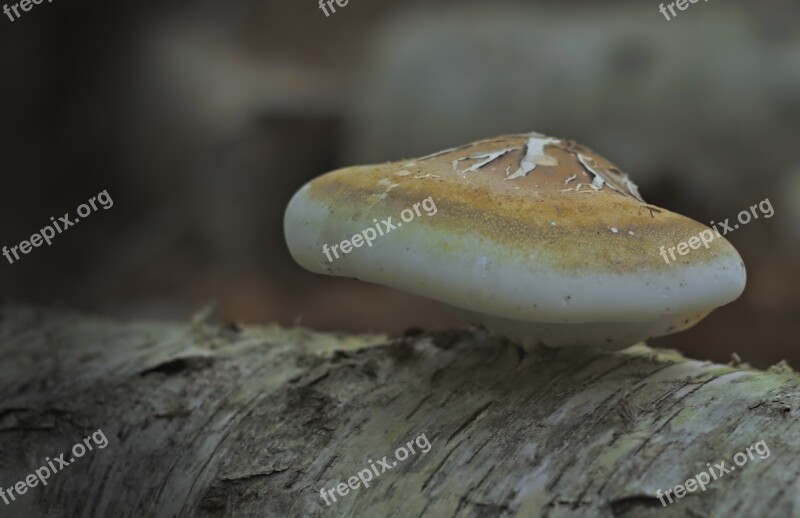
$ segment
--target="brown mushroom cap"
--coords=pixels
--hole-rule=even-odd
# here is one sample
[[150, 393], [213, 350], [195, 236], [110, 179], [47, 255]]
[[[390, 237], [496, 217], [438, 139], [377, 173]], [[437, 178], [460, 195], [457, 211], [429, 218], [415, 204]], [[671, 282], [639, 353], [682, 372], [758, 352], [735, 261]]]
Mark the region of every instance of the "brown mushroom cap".
[[[487, 139], [413, 160], [341, 169], [319, 177], [302, 188], [289, 204], [284, 223], [290, 251], [298, 262], [311, 271], [359, 278], [427, 296], [465, 310], [474, 321], [487, 314], [492, 322], [528, 323], [534, 336], [539, 324], [584, 324], [579, 342], [602, 345], [607, 339], [587, 340], [585, 331], [599, 325], [607, 335], [609, 325], [632, 323], [634, 331], [624, 335], [641, 339], [686, 328], [713, 309], [736, 298], [744, 288], [745, 272], [739, 255], [724, 238], [715, 236], [709, 247], [694, 249], [668, 264], [660, 253], [660, 247], [670, 248], [709, 228], [688, 218], [644, 203], [632, 181], [609, 161], [575, 142], [533, 134]], [[436, 216], [419, 217], [385, 236], [332, 262], [322, 254], [322, 245], [337, 243], [390, 216], [394, 216], [429, 197], [436, 202]], [[549, 345], [570, 345], [570, 332], [560, 338], [557, 329]]]

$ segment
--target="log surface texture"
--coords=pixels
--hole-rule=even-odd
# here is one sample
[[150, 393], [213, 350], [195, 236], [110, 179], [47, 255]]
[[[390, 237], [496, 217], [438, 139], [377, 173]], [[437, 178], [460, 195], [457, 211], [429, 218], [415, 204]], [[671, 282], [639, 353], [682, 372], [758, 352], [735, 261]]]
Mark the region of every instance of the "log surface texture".
[[[416, 331], [397, 338], [320, 333], [301, 328], [224, 326], [202, 315], [187, 323], [122, 322], [63, 310], [5, 306], [0, 316], [0, 486], [8, 488], [100, 428], [109, 440], [108, 447], [90, 452], [50, 477], [48, 485], [31, 488], [7, 505], [0, 499], [0, 516], [93, 517], [432, 516], [603, 516], [800, 516], [800, 378], [785, 365], [762, 371], [686, 359], [678, 353], [640, 345], [623, 351], [527, 349], [476, 330]], [[764, 440], [771, 455], [753, 460], [664, 508], [656, 496], [724, 460], [729, 469], [735, 454]], [[356, 489], [326, 506], [319, 490], [335, 488], [385, 456], [391, 463], [396, 451], [422, 433], [431, 442], [428, 453], [416, 452]]]

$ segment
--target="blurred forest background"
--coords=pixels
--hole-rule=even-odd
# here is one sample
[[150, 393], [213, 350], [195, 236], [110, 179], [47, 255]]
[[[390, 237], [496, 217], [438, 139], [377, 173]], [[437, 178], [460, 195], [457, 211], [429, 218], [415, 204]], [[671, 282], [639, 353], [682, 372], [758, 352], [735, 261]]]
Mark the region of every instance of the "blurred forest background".
[[749, 285], [740, 300], [715, 312], [692, 330], [651, 342], [701, 358], [727, 361], [733, 351], [760, 368], [784, 359], [800, 368], [800, 35], [797, 2], [698, 2], [669, 22], [658, 12], [658, 2], [482, 2], [415, 0], [353, 0], [327, 19], [314, 0], [203, 2], [56, 2], [37, 5], [15, 22], [0, 18], [0, 172], [0, 246], [13, 246], [105, 188], [115, 202], [12, 265], [0, 256], [0, 292], [6, 301], [63, 305], [126, 318], [184, 319], [208, 302], [217, 301], [223, 319], [248, 323], [296, 323], [322, 330], [400, 332], [409, 327], [439, 328], [453, 324], [447, 311], [435, 303], [362, 282], [311, 275], [292, 263], [282, 237], [282, 213], [289, 198], [305, 181], [339, 166], [412, 157], [493, 135], [532, 131], [576, 139], [603, 154], [631, 175], [647, 201], [705, 222], [723, 220], [768, 197], [776, 211], [774, 217], [751, 222], [728, 236], [746, 261]]

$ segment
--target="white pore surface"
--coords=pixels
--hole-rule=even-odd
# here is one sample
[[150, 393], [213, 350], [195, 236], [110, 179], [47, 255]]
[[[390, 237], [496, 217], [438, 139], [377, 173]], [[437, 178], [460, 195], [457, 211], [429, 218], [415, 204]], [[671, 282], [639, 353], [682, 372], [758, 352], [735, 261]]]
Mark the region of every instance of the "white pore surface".
[[452, 308], [452, 312], [466, 324], [480, 324], [492, 333], [504, 335], [525, 346], [543, 345], [556, 348], [574, 346], [598, 347], [611, 350], [619, 350], [649, 339], [673, 333], [690, 327], [707, 314], [663, 316], [649, 321], [633, 322], [566, 323], [566, 324], [530, 322], [508, 319]]

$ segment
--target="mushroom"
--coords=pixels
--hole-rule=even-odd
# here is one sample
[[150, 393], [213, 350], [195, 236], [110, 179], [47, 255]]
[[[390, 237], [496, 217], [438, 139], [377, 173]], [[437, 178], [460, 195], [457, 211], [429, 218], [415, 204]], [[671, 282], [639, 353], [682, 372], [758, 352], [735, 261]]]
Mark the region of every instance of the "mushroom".
[[[665, 335], [691, 327], [714, 309], [736, 299], [744, 289], [746, 275], [741, 257], [722, 236], [667, 263], [659, 251], [710, 229], [694, 220], [645, 203], [628, 177], [607, 160], [575, 142], [532, 133], [483, 140], [413, 160], [339, 169], [310, 181], [295, 194], [287, 208], [283, 227], [291, 255], [301, 266], [313, 272], [356, 278], [404, 290], [448, 304], [467, 321], [527, 344], [540, 343], [551, 347], [586, 346], [621, 349], [649, 338]], [[436, 211], [402, 220], [397, 216], [427, 198], [435, 202]], [[370, 241], [355, 238], [389, 218], [396, 228]], [[345, 240], [354, 245], [334, 259], [322, 249]]]

